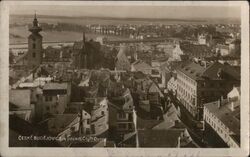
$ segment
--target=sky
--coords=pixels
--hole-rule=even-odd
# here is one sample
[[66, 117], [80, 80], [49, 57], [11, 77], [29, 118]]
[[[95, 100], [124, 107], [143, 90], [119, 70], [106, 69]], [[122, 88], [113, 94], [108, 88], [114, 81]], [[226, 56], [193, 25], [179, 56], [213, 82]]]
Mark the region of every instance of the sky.
[[21, 6], [11, 6], [10, 10], [10, 14], [23, 14], [27, 15], [32, 14], [36, 11], [38, 15], [45, 15], [68, 16], [79, 16], [102, 17], [110, 17], [125, 18], [123, 17], [132, 18], [181, 18], [179, 19], [186, 18], [240, 18], [240, 7], [234, 6], [175, 6], [68, 6], [62, 5], [50, 6], [40, 5], [33, 6], [29, 5], [25, 5]]

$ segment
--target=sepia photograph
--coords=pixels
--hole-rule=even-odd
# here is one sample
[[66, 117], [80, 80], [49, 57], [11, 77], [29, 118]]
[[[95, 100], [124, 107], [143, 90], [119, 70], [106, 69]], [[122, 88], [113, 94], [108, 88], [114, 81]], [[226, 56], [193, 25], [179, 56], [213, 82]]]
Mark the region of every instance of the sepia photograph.
[[[166, 152], [161, 155], [171, 156], [165, 148], [171, 148], [175, 150], [210, 150], [211, 154], [217, 154], [212, 149], [217, 149], [230, 157], [230, 151], [235, 150], [247, 156], [249, 149], [249, 40], [248, 3], [221, 3], [216, 4], [195, 2], [189, 3], [179, 2], [172, 3], [162, 2], [150, 3], [122, 2], [118, 3], [112, 2], [55, 2], [9, 2], [1, 3], [3, 24], [8, 25], [0, 31], [6, 31], [3, 36], [6, 42], [0, 42], [6, 48], [1, 50], [1, 67], [6, 67], [5, 73], [1, 72], [1, 80], [6, 80], [1, 86], [5, 94], [1, 94], [1, 102], [5, 111], [5, 125], [0, 125], [6, 131], [4, 135], [8, 149], [25, 148], [47, 148], [51, 150], [66, 147], [71, 149], [78, 148], [103, 148], [115, 151], [121, 148], [130, 148], [123, 152], [143, 147], [143, 154], [150, 148], [157, 148]], [[199, 156], [210, 155], [198, 152], [192, 155]]]

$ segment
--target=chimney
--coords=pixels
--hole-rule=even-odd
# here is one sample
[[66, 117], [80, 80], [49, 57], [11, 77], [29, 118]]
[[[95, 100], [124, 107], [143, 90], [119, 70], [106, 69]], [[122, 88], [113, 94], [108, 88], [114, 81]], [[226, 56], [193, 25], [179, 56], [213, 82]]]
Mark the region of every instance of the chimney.
[[233, 113], [235, 106], [233, 100], [230, 105], [230, 108]]
[[178, 137], [177, 146], [177, 148], [180, 148], [181, 144], [181, 137]]
[[208, 62], [204, 61], [204, 68], [207, 68], [207, 63]]
[[220, 98], [217, 102], [218, 106], [219, 109], [221, 106], [221, 101]]
[[217, 72], [217, 76], [218, 78], [222, 78], [222, 69], [220, 67]]
[[63, 57], [63, 54], [62, 56], [63, 52], [64, 51], [60, 51], [60, 59], [64, 58]]
[[218, 103], [218, 108], [220, 108], [222, 106], [223, 96], [220, 96], [222, 97], [218, 100], [217, 105]]
[[106, 147], [106, 144], [107, 140], [108, 139], [104, 138], [104, 147]]

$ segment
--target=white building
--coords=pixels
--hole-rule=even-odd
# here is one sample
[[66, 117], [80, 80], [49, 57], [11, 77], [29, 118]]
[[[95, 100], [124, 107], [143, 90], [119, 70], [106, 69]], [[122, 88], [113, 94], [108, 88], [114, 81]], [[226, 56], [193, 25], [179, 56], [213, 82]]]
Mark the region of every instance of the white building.
[[198, 44], [202, 45], [206, 45], [206, 36], [203, 34], [199, 34], [198, 37]]
[[175, 61], [181, 61], [181, 57], [180, 56], [184, 54], [182, 50], [181, 49], [179, 44], [176, 44], [176, 45], [172, 52], [172, 56], [170, 60]]
[[177, 90], [177, 78], [173, 76], [172, 76], [169, 81], [168, 80], [167, 87], [168, 91], [172, 91], [174, 95], [176, 94]]
[[230, 53], [230, 49], [229, 45], [225, 45], [219, 44], [216, 46], [216, 52], [221, 54], [221, 56], [225, 56], [229, 54]]
[[232, 90], [232, 91], [228, 93], [228, 98], [223, 100], [219, 100], [211, 103], [204, 104], [204, 119], [205, 123], [209, 125], [221, 138], [230, 148], [239, 148], [240, 146], [240, 97], [238, 88], [237, 87]]

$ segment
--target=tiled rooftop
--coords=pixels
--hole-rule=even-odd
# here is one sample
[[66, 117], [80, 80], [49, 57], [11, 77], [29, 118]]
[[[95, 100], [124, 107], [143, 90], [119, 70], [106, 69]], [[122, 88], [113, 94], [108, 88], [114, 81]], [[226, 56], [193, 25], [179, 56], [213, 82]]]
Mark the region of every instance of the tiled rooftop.
[[178, 145], [178, 139], [183, 131], [184, 130], [138, 130], [139, 146], [142, 147], [177, 147]]
[[66, 83], [61, 83], [51, 82], [46, 84], [45, 84], [43, 89], [46, 90], [64, 90], [68, 88], [68, 84]]
[[192, 62], [184, 62], [186, 63], [182, 63], [182, 65], [178, 67], [178, 70], [182, 72], [191, 78], [195, 80], [199, 80], [207, 78], [213, 80], [219, 80], [224, 78], [218, 77], [218, 71], [221, 70], [222, 74], [224, 73], [228, 75], [232, 78], [236, 80], [239, 80], [240, 78], [240, 71], [238, 71], [233, 67], [229, 65], [225, 65], [218, 62], [215, 62], [210, 65], [207, 67], [206, 68], [198, 63]]
[[225, 125], [233, 132], [238, 135], [240, 134], [240, 121], [237, 117], [240, 113], [240, 102], [239, 100], [234, 102], [236, 107], [234, 111], [233, 111], [229, 108], [231, 103], [231, 101], [227, 102], [224, 103], [226, 104], [222, 104], [220, 108], [218, 108], [218, 104], [219, 102], [217, 101], [205, 104], [204, 106], [207, 109], [213, 114]]

